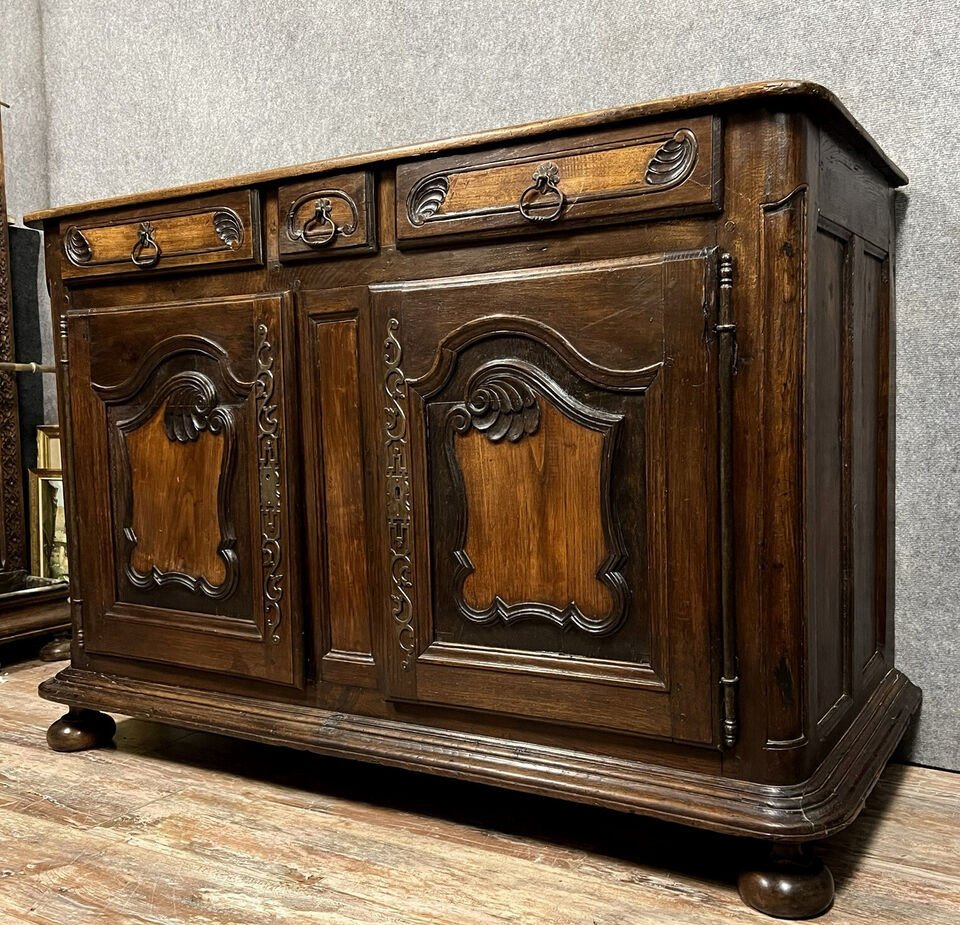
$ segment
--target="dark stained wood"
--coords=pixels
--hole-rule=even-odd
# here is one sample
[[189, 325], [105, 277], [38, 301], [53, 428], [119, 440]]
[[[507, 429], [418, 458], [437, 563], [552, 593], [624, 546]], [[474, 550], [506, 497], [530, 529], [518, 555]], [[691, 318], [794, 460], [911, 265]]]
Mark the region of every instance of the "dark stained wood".
[[93, 710], [71, 707], [65, 715], [51, 725], [47, 732], [47, 742], [50, 748], [59, 752], [74, 752], [104, 746], [110, 743], [116, 730], [115, 721], [107, 714]]
[[374, 182], [372, 173], [364, 171], [317, 178], [278, 188], [279, 250], [282, 259], [309, 256], [319, 258], [327, 254], [342, 256], [341, 252], [364, 253], [375, 251], [376, 243]]
[[768, 863], [756, 869], [743, 872], [738, 881], [740, 895], [747, 904], [765, 914], [781, 919], [805, 919], [819, 916], [830, 907], [834, 898], [834, 879], [831, 872], [818, 857], [811, 855], [801, 846], [775, 846], [771, 850]]
[[70, 612], [62, 585], [54, 594], [54, 599], [36, 603], [19, 603], [17, 607], [3, 609], [0, 613], [0, 643], [6, 643], [28, 638], [46, 636], [69, 629], [70, 625]]
[[[653, 921], [701, 925], [763, 921], [737, 897], [737, 868], [745, 863], [756, 869], [748, 846], [729, 837], [598, 809], [530, 796], [401, 770], [302, 754], [294, 761], [286, 750], [142, 720], [118, 718], [115, 749], [54, 756], [44, 747], [42, 729], [58, 715], [57, 705], [36, 698], [36, 688], [56, 667], [25, 662], [5, 671], [0, 830], [4, 851], [0, 920], [73, 923], [80, 908], [87, 918], [182, 925], [193, 917], [220, 925], [259, 921], [266, 907], [277, 920], [383, 924], [415, 920], [493, 925], [522, 921], [567, 925]], [[960, 885], [955, 864], [960, 845], [955, 809], [960, 795], [960, 774], [893, 764], [886, 769], [858, 822], [816, 849], [838, 878], [838, 900], [825, 922], [835, 925], [955, 924], [960, 917]]]
[[314, 611], [319, 617], [319, 656], [323, 679], [334, 682], [375, 687], [371, 622], [373, 605], [365, 542], [368, 520], [365, 494], [364, 457], [360, 390], [359, 313], [367, 307], [366, 289], [331, 292], [306, 292], [301, 294], [304, 355], [302, 370], [304, 444], [315, 463], [305, 474], [307, 496], [311, 499], [307, 511], [308, 578]]
[[[803, 844], [854, 820], [919, 703], [919, 691], [893, 668], [893, 186], [904, 180], [824, 90], [803, 84], [770, 83], [441, 143], [47, 213], [47, 258], [58, 345], [70, 515], [74, 638], [71, 667], [43, 685], [42, 695], [78, 708], [115, 710], [265, 741], [556, 795], [738, 834]], [[238, 186], [254, 205], [250, 226], [262, 229], [265, 264], [151, 269], [89, 280], [64, 273], [70, 224], [139, 227], [140, 216], [203, 207]], [[769, 911], [804, 878], [778, 875], [746, 890]], [[810, 915], [827, 891], [820, 873], [803, 882], [820, 886], [792, 911]], [[365, 223], [349, 233], [350, 205], [327, 190], [350, 195]], [[204, 501], [188, 513], [174, 507], [188, 491]]]

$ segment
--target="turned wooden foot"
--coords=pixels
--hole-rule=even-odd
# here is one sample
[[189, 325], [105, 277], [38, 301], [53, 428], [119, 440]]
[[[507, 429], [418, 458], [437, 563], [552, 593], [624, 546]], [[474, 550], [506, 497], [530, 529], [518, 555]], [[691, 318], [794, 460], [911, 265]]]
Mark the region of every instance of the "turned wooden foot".
[[830, 870], [802, 845], [776, 845], [771, 848], [766, 863], [740, 874], [738, 884], [740, 896], [747, 905], [770, 916], [787, 919], [805, 919], [820, 915], [831, 906], [834, 896], [834, 881]]
[[72, 752], [105, 746], [111, 743], [116, 727], [114, 720], [108, 715], [98, 711], [71, 707], [66, 714], [52, 724], [47, 731], [47, 743], [52, 750], [63, 752]]
[[39, 656], [42, 661], [52, 661], [69, 660], [71, 652], [71, 639], [68, 637], [62, 637], [51, 641], [44, 645], [40, 650]]

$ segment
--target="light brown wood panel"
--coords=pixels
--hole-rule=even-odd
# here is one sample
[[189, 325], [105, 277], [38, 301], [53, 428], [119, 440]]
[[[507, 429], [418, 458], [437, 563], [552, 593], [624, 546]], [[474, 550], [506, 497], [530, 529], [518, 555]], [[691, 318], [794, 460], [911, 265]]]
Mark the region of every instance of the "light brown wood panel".
[[[722, 178], [719, 154], [719, 119], [701, 116], [695, 118], [616, 129], [591, 135], [508, 147], [476, 154], [452, 156], [400, 165], [397, 169], [397, 241], [412, 244], [463, 233], [482, 234], [538, 230], [595, 219], [610, 220], [617, 216], [709, 213], [719, 210]], [[543, 176], [552, 178], [545, 186]]]
[[218, 551], [221, 538], [218, 496], [224, 449], [224, 436], [203, 431], [196, 440], [182, 443], [170, 440], [163, 429], [166, 406], [161, 406], [148, 421], [125, 437], [130, 464], [132, 504], [132, 525], [137, 541], [131, 552], [131, 564], [139, 573], [150, 573], [152, 569], [206, 578], [213, 587], [219, 585], [226, 579], [226, 566]]
[[154, 270], [215, 264], [222, 265], [259, 263], [261, 254], [259, 200], [253, 191], [237, 191], [190, 202], [179, 207], [153, 206], [125, 212], [106, 218], [61, 223], [64, 259], [62, 265], [64, 278], [71, 279], [110, 275], [150, 272]]
[[327, 254], [369, 253], [376, 249], [375, 203], [373, 174], [369, 172], [356, 172], [316, 178], [296, 184], [281, 186], [278, 190], [278, 221], [279, 253], [285, 259], [308, 255], [320, 258]]
[[464, 581], [463, 594], [470, 608], [486, 611], [499, 598], [508, 605], [543, 601], [562, 611], [574, 603], [587, 616], [597, 619], [607, 616], [615, 604], [609, 588], [597, 577], [609, 553], [602, 521], [601, 479], [603, 468], [604, 435], [572, 421], [544, 398], [539, 398], [540, 422], [536, 432], [517, 441], [492, 442], [476, 429], [455, 438], [456, 454], [465, 481], [467, 535], [465, 549], [475, 569]]

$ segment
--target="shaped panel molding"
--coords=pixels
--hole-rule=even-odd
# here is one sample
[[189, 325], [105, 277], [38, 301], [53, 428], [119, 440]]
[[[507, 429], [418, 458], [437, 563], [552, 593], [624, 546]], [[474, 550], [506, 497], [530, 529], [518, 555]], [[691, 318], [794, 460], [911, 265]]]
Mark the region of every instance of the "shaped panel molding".
[[455, 597], [463, 617], [480, 624], [538, 619], [601, 636], [616, 632], [626, 616], [629, 595], [621, 567], [626, 553], [612, 512], [610, 481], [613, 452], [622, 416], [588, 406], [564, 392], [539, 369], [520, 360], [482, 366], [469, 381], [467, 399], [447, 412], [445, 437], [448, 462], [460, 497], [460, 541], [456, 550]]
[[233, 409], [221, 403], [216, 386], [206, 374], [186, 370], [170, 377], [151, 399], [132, 416], [118, 422], [119, 444], [127, 489], [122, 532], [127, 545], [124, 569], [127, 580], [141, 590], [173, 584], [218, 600], [229, 597], [237, 585], [236, 533], [229, 504], [236, 451], [236, 423]]

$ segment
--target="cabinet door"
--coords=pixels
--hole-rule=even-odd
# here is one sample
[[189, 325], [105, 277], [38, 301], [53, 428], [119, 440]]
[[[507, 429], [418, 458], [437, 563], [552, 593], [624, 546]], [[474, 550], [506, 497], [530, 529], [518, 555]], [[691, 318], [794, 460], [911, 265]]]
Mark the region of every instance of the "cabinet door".
[[715, 322], [716, 258], [706, 251], [373, 287], [375, 332], [382, 347], [382, 489], [386, 507], [384, 573], [390, 599], [384, 655], [390, 697], [707, 743], [716, 741], [717, 666], [712, 656], [718, 621], [718, 468]]
[[286, 420], [292, 314], [285, 297], [273, 296], [146, 306], [68, 315], [68, 353], [76, 479], [84, 646], [91, 652], [143, 659], [293, 685], [302, 684], [302, 645], [292, 519], [294, 480], [288, 470], [295, 430]]

